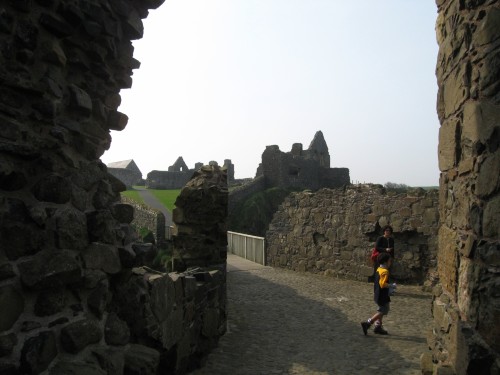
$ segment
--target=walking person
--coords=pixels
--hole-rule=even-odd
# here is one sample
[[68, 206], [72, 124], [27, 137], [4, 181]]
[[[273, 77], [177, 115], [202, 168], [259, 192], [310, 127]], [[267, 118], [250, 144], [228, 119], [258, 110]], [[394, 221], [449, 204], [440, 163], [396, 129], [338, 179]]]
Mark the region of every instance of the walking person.
[[390, 290], [391, 284], [389, 284], [389, 270], [392, 263], [392, 258], [389, 252], [383, 252], [378, 257], [379, 266], [375, 274], [374, 283], [374, 300], [377, 305], [377, 312], [370, 318], [365, 321], [361, 322], [361, 324], [364, 335], [367, 335], [368, 331], [372, 324], [375, 324], [374, 333], [383, 335], [387, 335], [388, 333], [383, 327], [383, 317], [389, 313], [390, 305]]

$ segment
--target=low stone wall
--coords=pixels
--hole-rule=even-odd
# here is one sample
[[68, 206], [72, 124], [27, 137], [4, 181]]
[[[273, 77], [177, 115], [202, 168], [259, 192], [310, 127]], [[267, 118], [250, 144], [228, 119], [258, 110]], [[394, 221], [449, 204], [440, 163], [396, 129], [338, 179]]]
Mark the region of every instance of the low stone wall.
[[[11, 318], [22, 311], [21, 317], [14, 327], [20, 329], [0, 336], [1, 350], [0, 356], [8, 360], [0, 364], [0, 374], [17, 374], [15, 364], [7, 362], [10, 357], [19, 358], [19, 374], [37, 374], [47, 369], [51, 364], [48, 374], [78, 374], [82, 373], [107, 374], [139, 373], [155, 375], [160, 364], [166, 373], [183, 373], [189, 368], [198, 365], [201, 358], [214, 346], [225, 328], [224, 315], [219, 312], [225, 310], [225, 270], [201, 271], [184, 274], [167, 274], [149, 273], [143, 268], [134, 268], [131, 273], [120, 274], [118, 254], [97, 255], [103, 248], [96, 247], [83, 258], [89, 267], [82, 275], [76, 264], [75, 255], [68, 252], [61, 253], [43, 270], [25, 277], [25, 283], [31, 283], [35, 291], [50, 283], [70, 282], [74, 285], [81, 284], [86, 286], [75, 294], [60, 288], [42, 290], [38, 295], [24, 296], [14, 288], [3, 288], [0, 297], [4, 318]], [[45, 258], [41, 255], [27, 266], [31, 271], [44, 268]], [[109, 282], [105, 272], [116, 275], [116, 282]], [[200, 300], [200, 293], [206, 296]]]
[[321, 273], [332, 276], [365, 281], [374, 272], [369, 262], [369, 254], [384, 225], [389, 224], [393, 226], [396, 245], [396, 253], [392, 273], [395, 280], [408, 283], [422, 283], [436, 266], [437, 233], [438, 229], [438, 190], [426, 192], [421, 189], [409, 194], [389, 194], [381, 185], [352, 185], [343, 189], [323, 189], [314, 193], [305, 191], [291, 194], [284, 202], [274, 216], [266, 236], [268, 266], [281, 267], [304, 272]]
[[166, 239], [166, 222], [165, 215], [160, 211], [145, 205], [137, 203], [131, 199], [122, 196], [121, 199], [122, 203], [126, 203], [134, 208], [134, 217], [131, 223], [136, 229], [142, 228], [146, 228], [154, 234], [155, 238], [157, 244], [162, 244]]
[[146, 187], [150, 189], [179, 189], [183, 187], [189, 180], [192, 176], [195, 171], [193, 168], [192, 170], [182, 171], [163, 171], [153, 170], [147, 174], [146, 183]]
[[[202, 360], [217, 344], [218, 338], [226, 332], [226, 292], [225, 264], [218, 268], [204, 269], [199, 268], [183, 273], [158, 274], [143, 268], [134, 269], [132, 275], [118, 284], [113, 298], [118, 309], [118, 314], [110, 313], [106, 319], [104, 335], [105, 342], [110, 345], [125, 345], [120, 353], [115, 353], [115, 357], [124, 355], [125, 373], [157, 374], [157, 369], [161, 367], [162, 373], [181, 374], [200, 366]], [[150, 348], [136, 344], [128, 344], [127, 335], [133, 338], [135, 342], [148, 342]], [[93, 349], [89, 348], [89, 356], [96, 356]], [[100, 352], [104, 358], [106, 351], [101, 348]], [[98, 355], [100, 362], [107, 360]]]

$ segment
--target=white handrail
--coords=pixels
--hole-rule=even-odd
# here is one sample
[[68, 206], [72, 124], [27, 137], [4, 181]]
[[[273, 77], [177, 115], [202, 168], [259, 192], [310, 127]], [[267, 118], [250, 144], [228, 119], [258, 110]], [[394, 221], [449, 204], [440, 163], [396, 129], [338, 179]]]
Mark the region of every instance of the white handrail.
[[228, 239], [228, 252], [239, 256], [252, 261], [266, 266], [265, 238], [261, 237], [228, 231], [227, 233]]

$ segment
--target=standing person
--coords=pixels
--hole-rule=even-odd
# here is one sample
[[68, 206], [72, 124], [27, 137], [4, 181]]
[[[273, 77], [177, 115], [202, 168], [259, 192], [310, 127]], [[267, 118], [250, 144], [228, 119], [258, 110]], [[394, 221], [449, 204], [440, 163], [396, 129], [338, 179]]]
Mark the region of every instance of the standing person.
[[389, 313], [390, 305], [390, 295], [389, 291], [391, 284], [389, 284], [389, 269], [392, 263], [392, 258], [388, 252], [383, 252], [378, 257], [378, 262], [380, 265], [375, 273], [374, 286], [374, 300], [377, 305], [377, 312], [372, 317], [361, 323], [364, 335], [367, 335], [368, 330], [372, 324], [375, 324], [374, 333], [383, 335], [387, 335], [388, 333], [383, 327], [382, 323], [383, 317]]
[[[380, 254], [385, 253], [385, 252], [389, 253], [392, 259], [394, 259], [394, 238], [392, 237], [393, 229], [390, 225], [386, 225], [383, 229], [383, 235], [377, 238], [375, 245], [375, 247]], [[380, 264], [376, 261], [374, 263], [374, 276]]]

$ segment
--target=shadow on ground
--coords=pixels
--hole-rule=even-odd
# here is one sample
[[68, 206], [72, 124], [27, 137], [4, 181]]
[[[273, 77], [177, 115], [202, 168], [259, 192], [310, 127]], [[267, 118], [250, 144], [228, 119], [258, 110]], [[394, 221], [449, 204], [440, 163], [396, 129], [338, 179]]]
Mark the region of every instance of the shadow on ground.
[[372, 301], [372, 287], [369, 283], [352, 282], [315, 275], [304, 274], [269, 267], [248, 271], [238, 270], [228, 273], [228, 332], [221, 339], [218, 347], [208, 358], [204, 367], [192, 374], [242, 374], [370, 374], [377, 373], [400, 374], [420, 374], [419, 356], [427, 349], [425, 336], [430, 322], [430, 295], [420, 292], [417, 287], [402, 287], [400, 295], [394, 297], [390, 313], [385, 322], [385, 326], [392, 334], [385, 336], [376, 335], [370, 332], [367, 337], [363, 335], [359, 322], [372, 314], [375, 307]]

